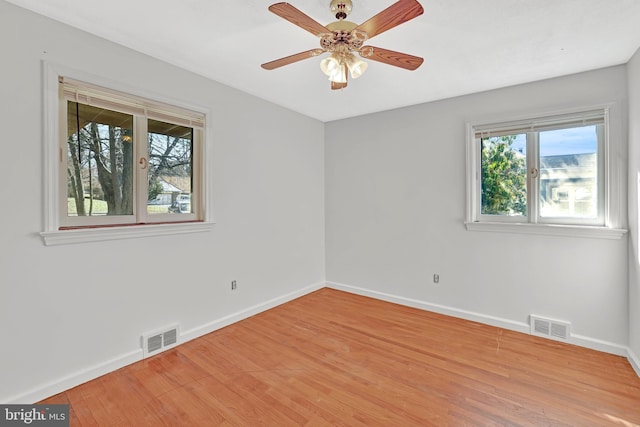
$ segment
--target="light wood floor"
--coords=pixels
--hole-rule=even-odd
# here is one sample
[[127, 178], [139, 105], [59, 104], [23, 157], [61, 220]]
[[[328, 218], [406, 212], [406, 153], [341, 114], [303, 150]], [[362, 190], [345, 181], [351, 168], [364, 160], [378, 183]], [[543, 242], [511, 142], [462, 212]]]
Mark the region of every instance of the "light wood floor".
[[47, 399], [44, 403], [70, 403], [72, 426], [261, 426], [616, 426], [640, 426], [640, 381], [625, 358], [328, 289], [324, 289], [230, 326]]

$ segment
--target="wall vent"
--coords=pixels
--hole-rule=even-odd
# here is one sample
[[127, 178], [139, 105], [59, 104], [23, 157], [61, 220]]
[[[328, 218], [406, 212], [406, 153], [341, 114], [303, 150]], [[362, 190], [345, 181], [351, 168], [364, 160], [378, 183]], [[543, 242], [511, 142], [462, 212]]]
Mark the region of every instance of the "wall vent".
[[143, 350], [143, 357], [148, 357], [154, 355], [177, 345], [178, 344], [179, 330], [179, 325], [174, 325], [155, 332], [143, 334], [141, 338]]
[[568, 322], [551, 319], [533, 315], [530, 315], [530, 333], [533, 335], [542, 336], [548, 338], [560, 340], [567, 340], [570, 335], [570, 323]]

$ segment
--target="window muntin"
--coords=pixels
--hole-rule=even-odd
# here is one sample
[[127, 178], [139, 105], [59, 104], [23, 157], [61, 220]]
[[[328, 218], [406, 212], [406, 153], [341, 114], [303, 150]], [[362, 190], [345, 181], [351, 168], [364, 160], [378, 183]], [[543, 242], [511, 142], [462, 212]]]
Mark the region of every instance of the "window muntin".
[[65, 132], [61, 142], [61, 153], [66, 152], [66, 156], [60, 156], [60, 173], [61, 179], [59, 228], [72, 227], [198, 221], [203, 220], [202, 157], [204, 138], [204, 115], [199, 113], [144, 99], [69, 79], [60, 78], [60, 123]]
[[476, 162], [472, 173], [475, 178], [473, 192], [475, 201], [471, 211], [473, 222], [505, 222], [605, 226], [605, 156], [606, 115], [604, 110], [500, 124], [472, 126], [474, 138], [472, 148]]

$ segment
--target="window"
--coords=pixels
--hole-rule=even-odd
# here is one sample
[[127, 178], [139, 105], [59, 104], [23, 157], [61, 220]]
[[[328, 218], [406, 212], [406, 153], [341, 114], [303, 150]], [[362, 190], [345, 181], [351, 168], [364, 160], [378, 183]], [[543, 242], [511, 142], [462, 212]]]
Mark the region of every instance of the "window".
[[[472, 228], [478, 224], [492, 224], [497, 231], [500, 225], [526, 225], [612, 228], [609, 213], [609, 183], [607, 179], [608, 112], [604, 109], [502, 123], [470, 125], [467, 147], [468, 159], [468, 204], [467, 227]], [[515, 229], [506, 227], [502, 231]]]
[[171, 234], [196, 231], [195, 224], [206, 222], [204, 168], [205, 113], [134, 95], [64, 76], [55, 73], [55, 99], [53, 99], [53, 75], [50, 71], [48, 101], [50, 115], [45, 145], [52, 158], [48, 159], [50, 181], [45, 182], [47, 203], [45, 230], [42, 234], [46, 244], [69, 243], [69, 237], [60, 237], [65, 232], [74, 240], [101, 240], [155, 234]]

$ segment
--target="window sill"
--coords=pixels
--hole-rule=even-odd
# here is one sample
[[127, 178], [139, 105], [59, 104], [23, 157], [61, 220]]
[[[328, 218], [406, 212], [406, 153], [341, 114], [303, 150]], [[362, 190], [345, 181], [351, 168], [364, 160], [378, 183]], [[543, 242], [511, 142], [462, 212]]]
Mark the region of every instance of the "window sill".
[[50, 246], [92, 242], [114, 240], [181, 234], [207, 232], [212, 230], [215, 223], [211, 222], [190, 222], [191, 223], [159, 224], [149, 224], [126, 226], [89, 228], [73, 229], [54, 231], [41, 232], [40, 235], [43, 239], [45, 245]]
[[613, 240], [620, 239], [627, 233], [627, 229], [621, 229], [593, 226], [560, 225], [554, 224], [539, 224], [515, 223], [465, 222], [466, 229], [471, 231], [494, 232], [516, 233], [540, 235], [592, 238], [609, 239]]

